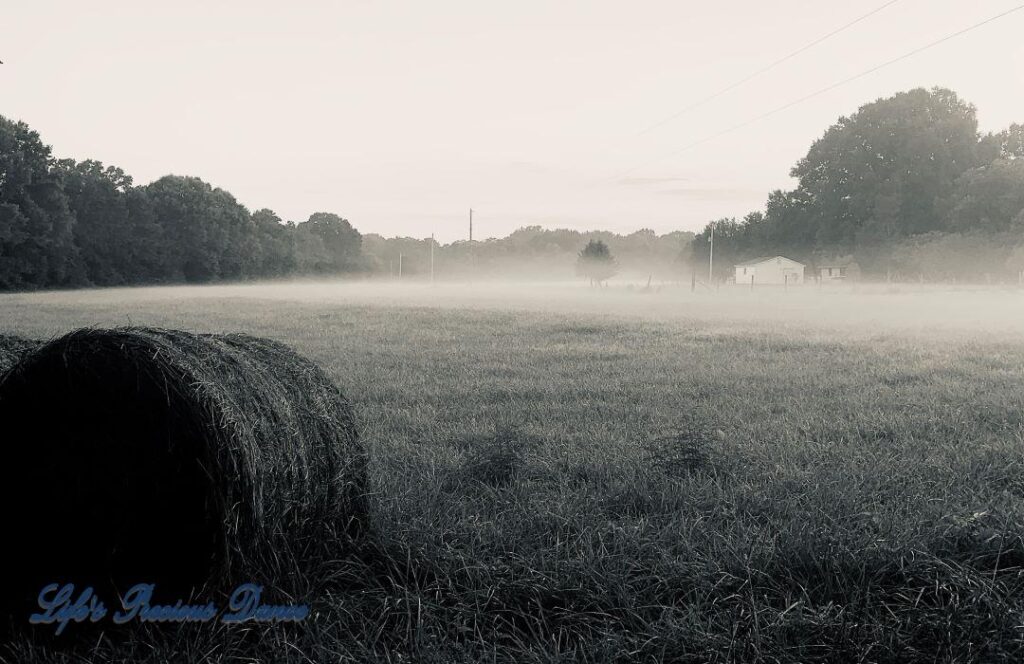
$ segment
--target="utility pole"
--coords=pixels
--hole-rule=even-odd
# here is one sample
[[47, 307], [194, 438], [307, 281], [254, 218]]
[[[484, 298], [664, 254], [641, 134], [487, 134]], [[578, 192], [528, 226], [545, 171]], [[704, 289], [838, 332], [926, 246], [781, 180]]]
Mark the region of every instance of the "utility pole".
[[431, 236], [430, 247], [430, 283], [433, 284], [434, 282], [434, 245], [435, 241], [433, 232]]
[[713, 259], [714, 237], [714, 222], [711, 222], [710, 227], [710, 239], [709, 262], [709, 287], [711, 283], [713, 278]]
[[470, 207], [469, 214], [469, 242], [471, 243], [473, 240], [473, 211]]
[[402, 276], [403, 259], [403, 255], [400, 251], [398, 265], [398, 279], [401, 280]]

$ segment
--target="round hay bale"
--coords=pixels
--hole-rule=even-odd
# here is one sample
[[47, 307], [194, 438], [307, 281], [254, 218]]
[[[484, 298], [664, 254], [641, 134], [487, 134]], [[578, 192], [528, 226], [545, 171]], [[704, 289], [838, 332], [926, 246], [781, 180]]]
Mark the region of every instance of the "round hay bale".
[[366, 459], [355, 429], [350, 405], [323, 370], [280, 343], [243, 335], [218, 336], [150, 328], [82, 329], [52, 341], [25, 356], [0, 382], [0, 418], [5, 433], [0, 451], [0, 504], [8, 549], [16, 559], [3, 570], [5, 594], [22, 606], [32, 605], [44, 584], [67, 581], [122, 592], [138, 582], [157, 583], [157, 596], [180, 598], [186, 593], [250, 580], [288, 589], [290, 576], [315, 557], [344, 555], [343, 546], [365, 530], [367, 512], [365, 495]]
[[18, 336], [5, 334], [0, 334], [0, 375], [19, 361], [24, 354], [38, 346], [42, 342], [26, 339]]

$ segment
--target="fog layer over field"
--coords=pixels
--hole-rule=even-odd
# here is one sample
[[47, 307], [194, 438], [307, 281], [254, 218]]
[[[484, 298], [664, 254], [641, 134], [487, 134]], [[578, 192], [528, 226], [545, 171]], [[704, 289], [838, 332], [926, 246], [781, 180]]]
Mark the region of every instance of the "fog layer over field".
[[[290, 661], [303, 652], [303, 661], [856, 661], [868, 652], [873, 661], [1022, 661], [1024, 619], [1024, 473], [1020, 395], [1024, 393], [1023, 292], [1007, 289], [867, 286], [690, 290], [690, 284], [619, 284], [600, 289], [578, 284], [293, 283], [46, 292], [0, 296], [0, 331], [39, 338], [87, 325], [158, 325], [210, 332], [242, 331], [283, 341], [324, 368], [354, 405], [360, 435], [370, 456], [371, 518], [383, 537], [371, 564], [334, 557], [304, 580], [316, 618], [294, 630], [266, 629], [257, 645], [244, 631], [208, 627], [129, 633], [122, 641], [103, 640], [90, 661]], [[61, 662], [45, 648], [24, 640], [0, 649], [0, 661]]]
[[751, 287], [731, 285], [709, 290], [706, 286], [644, 280], [595, 288], [576, 282], [523, 283], [492, 281], [469, 283], [444, 283], [360, 281], [291, 282], [63, 291], [0, 296], [0, 305], [12, 316], [18, 305], [37, 307], [76, 305], [131, 308], [149, 302], [162, 302], [172, 308], [185, 308], [190, 299], [237, 298], [240, 306], [258, 307], [272, 319], [275, 300], [320, 305], [331, 308], [352, 305], [372, 305], [398, 307], [465, 308], [595, 315], [645, 320], [714, 322], [718, 330], [736, 327], [733, 331], [775, 331], [819, 337], [895, 332], [922, 334], [964, 333], [995, 337], [1024, 332], [1024, 288], [895, 284], [772, 286]]

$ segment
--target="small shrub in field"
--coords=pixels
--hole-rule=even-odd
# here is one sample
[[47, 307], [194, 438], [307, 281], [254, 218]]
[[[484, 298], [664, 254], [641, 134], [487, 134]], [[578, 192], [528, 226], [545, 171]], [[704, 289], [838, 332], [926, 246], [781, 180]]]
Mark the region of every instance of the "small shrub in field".
[[466, 460], [458, 473], [461, 480], [492, 487], [506, 487], [512, 485], [520, 475], [525, 464], [525, 459], [527, 452], [537, 444], [536, 440], [515, 428], [498, 428], [494, 434], [483, 438], [472, 438], [462, 441], [462, 445], [466, 450]]
[[680, 426], [670, 433], [654, 439], [645, 445], [651, 467], [668, 476], [681, 477], [700, 472], [713, 472], [718, 447], [726, 436], [722, 431], [714, 427], [708, 418], [698, 415], [693, 415], [686, 418]]

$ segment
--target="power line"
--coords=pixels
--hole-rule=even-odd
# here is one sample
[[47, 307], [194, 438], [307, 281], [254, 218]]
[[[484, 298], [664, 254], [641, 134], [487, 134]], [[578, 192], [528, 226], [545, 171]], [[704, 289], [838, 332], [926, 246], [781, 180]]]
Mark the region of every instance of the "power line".
[[857, 24], [896, 3], [900, 0], [891, 0], [884, 4], [823, 36], [790, 53], [728, 86], [686, 107], [672, 115], [640, 131], [637, 135], [642, 135], [654, 130], [719, 97], [737, 88], [755, 78], [769, 71], [802, 53]]
[[688, 144], [674, 151], [643, 163], [622, 174], [628, 175], [643, 167], [676, 155], [708, 142], [746, 127], [820, 95], [864, 77], [906, 59], [1007, 16], [1024, 8], [1024, 3], [985, 20], [910, 51], [890, 60], [813, 92], [793, 101], [773, 109], [756, 117], [707, 137]]

